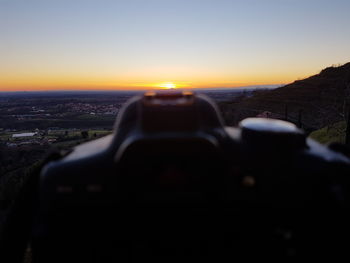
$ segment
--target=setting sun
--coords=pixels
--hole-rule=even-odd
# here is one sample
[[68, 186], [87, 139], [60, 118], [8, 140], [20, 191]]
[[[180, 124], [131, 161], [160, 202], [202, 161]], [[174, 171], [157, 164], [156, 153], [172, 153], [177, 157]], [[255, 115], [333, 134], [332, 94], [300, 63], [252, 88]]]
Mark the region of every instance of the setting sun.
[[165, 82], [167, 83], [163, 83], [158, 86], [165, 89], [173, 89], [177, 87], [176, 84], [175, 84], [171, 82]]

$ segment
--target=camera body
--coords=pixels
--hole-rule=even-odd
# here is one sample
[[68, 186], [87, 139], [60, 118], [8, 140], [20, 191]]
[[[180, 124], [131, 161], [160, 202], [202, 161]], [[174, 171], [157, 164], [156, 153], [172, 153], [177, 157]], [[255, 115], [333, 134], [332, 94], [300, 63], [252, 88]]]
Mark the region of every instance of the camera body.
[[[133, 98], [126, 104], [118, 115], [113, 134], [78, 146], [70, 153], [58, 160], [49, 163], [43, 168], [40, 179], [38, 206], [33, 227], [32, 249], [35, 262], [109, 262], [118, 260], [135, 261], [150, 259], [154, 261], [220, 261], [227, 258], [272, 256], [277, 258], [310, 255], [327, 245], [328, 251], [338, 251], [342, 248], [336, 245], [330, 250], [330, 241], [338, 240], [345, 233], [346, 217], [342, 214], [348, 206], [349, 192], [350, 159], [306, 137], [304, 133], [293, 124], [279, 120], [252, 118], [244, 119], [237, 128], [225, 127], [215, 104], [204, 95], [197, 95], [189, 91], [166, 92], [149, 92]], [[331, 217], [327, 210], [334, 210]]]

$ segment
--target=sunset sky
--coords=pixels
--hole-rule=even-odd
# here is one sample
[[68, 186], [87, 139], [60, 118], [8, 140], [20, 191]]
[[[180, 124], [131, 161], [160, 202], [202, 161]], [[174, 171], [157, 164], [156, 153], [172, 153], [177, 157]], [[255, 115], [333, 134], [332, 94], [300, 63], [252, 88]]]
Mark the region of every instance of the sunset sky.
[[350, 0], [241, 0], [129, 0], [119, 1], [87, 0], [0, 0], [0, 91], [79, 89], [140, 89], [177, 87], [202, 88], [276, 84], [286, 83], [315, 74], [325, 67], [350, 61]]

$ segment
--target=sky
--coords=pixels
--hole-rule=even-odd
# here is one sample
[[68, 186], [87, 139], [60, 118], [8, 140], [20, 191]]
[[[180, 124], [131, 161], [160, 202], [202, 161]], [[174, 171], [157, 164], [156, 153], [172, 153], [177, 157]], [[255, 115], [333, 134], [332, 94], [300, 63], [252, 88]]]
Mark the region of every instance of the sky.
[[83, 89], [142, 89], [175, 87], [196, 88], [235, 87], [253, 85], [284, 84], [318, 73], [325, 67], [350, 62], [350, 1], [346, 0], [209, 0], [126, 0], [122, 1], [86, 0], [0, 0], [0, 91]]

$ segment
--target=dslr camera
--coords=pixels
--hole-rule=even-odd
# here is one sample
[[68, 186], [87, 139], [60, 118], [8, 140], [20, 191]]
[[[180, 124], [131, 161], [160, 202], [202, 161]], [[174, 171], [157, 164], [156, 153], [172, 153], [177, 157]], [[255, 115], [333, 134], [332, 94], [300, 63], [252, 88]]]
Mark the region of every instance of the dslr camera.
[[291, 123], [281, 120], [250, 118], [241, 121], [238, 127], [225, 127], [216, 105], [207, 97], [188, 91], [150, 92], [133, 98], [126, 103], [118, 115], [113, 134], [78, 146], [70, 153], [46, 164], [41, 171], [30, 239], [33, 262], [142, 262], [151, 260], [155, 262], [213, 262], [232, 261], [239, 258], [250, 259], [277, 259], [315, 257], [348, 257], [348, 224], [350, 160], [344, 155], [305, 136], [304, 132]]

